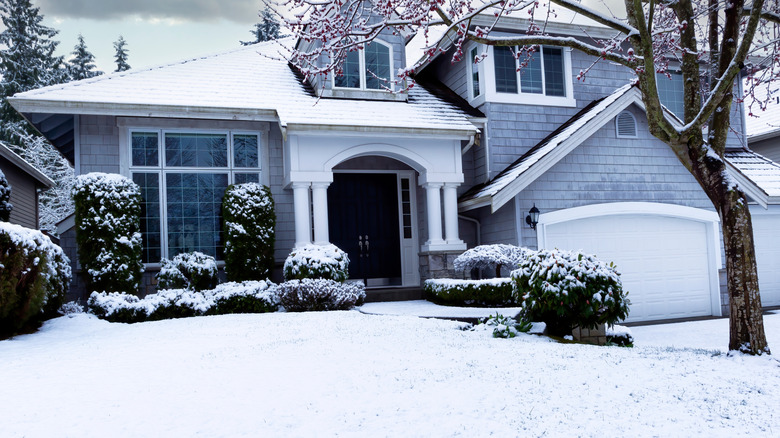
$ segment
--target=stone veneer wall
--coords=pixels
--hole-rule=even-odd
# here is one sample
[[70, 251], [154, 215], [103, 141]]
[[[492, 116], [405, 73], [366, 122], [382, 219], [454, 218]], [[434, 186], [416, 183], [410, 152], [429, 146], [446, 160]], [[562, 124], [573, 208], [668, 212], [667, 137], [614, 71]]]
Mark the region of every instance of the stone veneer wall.
[[454, 268], [454, 259], [464, 251], [444, 251], [440, 252], [436, 252], [420, 252], [420, 271], [421, 283], [428, 279], [447, 278], [463, 278], [463, 275], [458, 275]]

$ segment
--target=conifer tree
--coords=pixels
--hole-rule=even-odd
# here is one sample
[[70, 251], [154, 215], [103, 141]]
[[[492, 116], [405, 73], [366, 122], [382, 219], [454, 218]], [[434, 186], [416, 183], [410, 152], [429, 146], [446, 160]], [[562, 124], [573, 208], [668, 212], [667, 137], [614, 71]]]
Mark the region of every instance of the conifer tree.
[[62, 57], [54, 55], [58, 42], [53, 39], [59, 32], [42, 24], [43, 17], [39, 12], [39, 7], [33, 7], [30, 0], [0, 0], [1, 19], [5, 28], [0, 34], [0, 73], [2, 77], [0, 84], [0, 139], [9, 140], [19, 139], [15, 133], [29, 129], [21, 117], [7, 102], [5, 98], [21, 92], [53, 84], [65, 82], [69, 79], [67, 70], [64, 66]]
[[103, 72], [96, 70], [95, 59], [94, 55], [88, 51], [84, 38], [81, 34], [79, 34], [77, 43], [71, 53], [74, 57], [69, 61], [70, 67], [70, 73], [72, 80], [77, 80], [86, 79], [103, 74]]
[[113, 45], [115, 49], [115, 62], [117, 66], [115, 72], [120, 72], [128, 70], [132, 67], [127, 63], [128, 57], [128, 50], [126, 47], [127, 43], [121, 34], [116, 42], [114, 42]]
[[240, 41], [241, 44], [245, 46], [255, 44], [260, 42], [278, 39], [283, 36], [280, 32], [280, 25], [273, 13], [267, 6], [260, 14], [261, 19], [259, 23], [256, 23], [254, 29], [250, 30], [250, 33], [256, 38], [252, 41]]

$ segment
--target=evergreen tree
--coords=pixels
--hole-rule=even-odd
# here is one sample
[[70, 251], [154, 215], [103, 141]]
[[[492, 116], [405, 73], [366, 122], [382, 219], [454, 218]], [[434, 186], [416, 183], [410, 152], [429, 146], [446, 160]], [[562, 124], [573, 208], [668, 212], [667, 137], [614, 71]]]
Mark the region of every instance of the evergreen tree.
[[103, 74], [103, 72], [96, 70], [95, 59], [94, 55], [87, 49], [83, 36], [80, 33], [78, 37], [78, 42], [71, 53], [74, 57], [69, 61], [70, 67], [70, 73], [72, 80], [78, 80], [90, 78]]
[[18, 113], [9, 105], [5, 98], [15, 94], [53, 84], [65, 82], [69, 79], [67, 70], [64, 66], [62, 57], [53, 55], [59, 42], [52, 40], [59, 32], [41, 24], [43, 16], [39, 14], [39, 8], [33, 7], [30, 0], [0, 0], [1, 19], [5, 28], [0, 34], [0, 71], [2, 77], [0, 84], [0, 139], [11, 140], [19, 139], [15, 133], [30, 129]]
[[115, 49], [115, 62], [117, 66], [115, 72], [120, 72], [128, 70], [132, 67], [127, 63], [128, 57], [128, 50], [126, 47], [127, 43], [125, 39], [120, 35], [117, 41], [114, 42], [113, 45]]
[[255, 28], [249, 32], [256, 38], [252, 41], [240, 41], [241, 44], [245, 46], [255, 44], [260, 42], [278, 39], [283, 36], [280, 32], [280, 24], [277, 20], [273, 12], [267, 7], [260, 14], [261, 21], [255, 24]]

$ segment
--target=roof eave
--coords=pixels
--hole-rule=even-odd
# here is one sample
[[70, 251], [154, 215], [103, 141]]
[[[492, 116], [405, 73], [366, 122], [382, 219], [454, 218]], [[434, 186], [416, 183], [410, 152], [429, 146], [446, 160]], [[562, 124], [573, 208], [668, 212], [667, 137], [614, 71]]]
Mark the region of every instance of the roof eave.
[[767, 209], [770, 202], [768, 194], [759, 186], [726, 158], [725, 163], [730, 176], [735, 180], [740, 188], [752, 199], [758, 204], [765, 209]]
[[46, 188], [50, 188], [55, 185], [54, 181], [40, 171], [14, 152], [9, 148], [3, 144], [0, 144], [0, 156], [6, 159], [16, 166], [18, 167], [28, 174]]
[[296, 133], [297, 134], [313, 132], [331, 131], [336, 132], [348, 132], [372, 134], [405, 134], [417, 136], [442, 138], [443, 137], [451, 138], [461, 140], [468, 140], [475, 135], [478, 131], [476, 127], [465, 127], [462, 129], [400, 126], [387, 126], [320, 124], [315, 124], [295, 123], [289, 122], [285, 124], [288, 134]]

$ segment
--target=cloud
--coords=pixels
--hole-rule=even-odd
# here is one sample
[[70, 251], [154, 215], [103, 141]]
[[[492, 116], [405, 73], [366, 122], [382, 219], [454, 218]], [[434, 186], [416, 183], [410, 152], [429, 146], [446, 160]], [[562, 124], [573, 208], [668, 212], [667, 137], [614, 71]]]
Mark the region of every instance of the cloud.
[[140, 17], [145, 20], [167, 23], [183, 21], [212, 21], [223, 19], [239, 23], [255, 23], [258, 18], [258, 12], [262, 7], [262, 1], [255, 2], [244, 0], [36, 0], [35, 4], [39, 7], [44, 16], [91, 19], [119, 19], [133, 17]]

